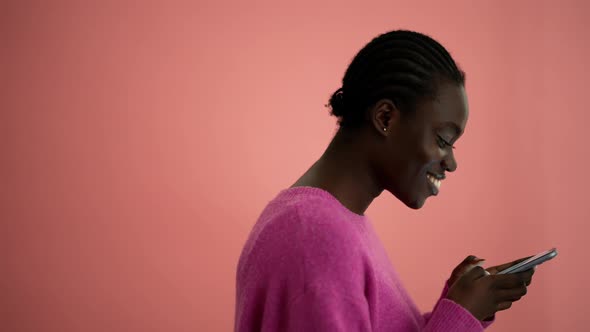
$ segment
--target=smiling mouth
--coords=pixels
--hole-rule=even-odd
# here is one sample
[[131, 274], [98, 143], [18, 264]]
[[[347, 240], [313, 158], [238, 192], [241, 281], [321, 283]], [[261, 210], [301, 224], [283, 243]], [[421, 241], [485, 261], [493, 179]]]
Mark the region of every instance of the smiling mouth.
[[437, 195], [440, 189], [442, 179], [438, 179], [433, 175], [429, 173], [426, 174], [428, 180], [431, 185], [431, 189], [432, 189], [434, 195]]

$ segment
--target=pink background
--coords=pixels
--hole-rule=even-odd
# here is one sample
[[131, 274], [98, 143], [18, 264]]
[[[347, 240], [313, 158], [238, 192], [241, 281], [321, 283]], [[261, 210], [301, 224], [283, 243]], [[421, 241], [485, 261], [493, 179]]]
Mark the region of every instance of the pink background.
[[452, 268], [470, 253], [496, 264], [558, 246], [560, 257], [538, 269], [528, 295], [499, 316], [491, 331], [582, 331], [590, 324], [587, 249], [590, 211], [589, 190], [588, 102], [589, 4], [584, 1], [438, 1], [419, 2], [301, 1], [280, 5], [276, 1], [258, 2], [94, 2], [4, 1], [0, 13], [2, 52], [0, 126], [2, 159], [0, 269], [0, 331], [229, 331], [233, 328], [235, 267], [242, 246], [261, 209], [279, 190], [292, 184], [321, 154], [337, 127], [323, 106], [337, 87], [352, 56], [373, 37], [390, 29], [404, 28], [427, 32], [444, 44], [466, 71], [471, 113], [466, 133], [457, 145], [458, 170], [443, 184], [441, 194], [417, 212], [406, 208], [386, 192], [367, 211], [409, 290], [422, 310], [430, 310]]

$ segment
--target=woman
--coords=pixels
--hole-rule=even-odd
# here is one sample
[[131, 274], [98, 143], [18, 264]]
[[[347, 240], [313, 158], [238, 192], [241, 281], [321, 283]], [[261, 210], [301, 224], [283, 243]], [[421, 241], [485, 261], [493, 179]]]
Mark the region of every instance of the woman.
[[339, 130], [320, 159], [289, 188], [283, 190], [265, 208], [252, 231], [238, 262], [235, 330], [243, 331], [480, 331], [492, 323], [497, 311], [507, 309], [525, 294], [534, 270], [508, 275], [494, 274], [518, 261], [484, 270], [479, 264], [483, 261], [471, 255], [453, 270], [432, 313], [421, 314], [403, 286], [369, 220], [364, 214], [373, 199], [386, 190], [412, 209], [420, 209], [428, 197], [437, 195], [447, 172], [454, 172], [458, 166], [453, 154], [454, 144], [465, 130], [468, 117], [468, 108], [464, 85], [464, 75], [444, 47], [428, 36], [410, 31], [394, 31], [377, 36], [357, 54], [346, 71], [341, 87], [330, 98], [331, 113], [338, 118]]

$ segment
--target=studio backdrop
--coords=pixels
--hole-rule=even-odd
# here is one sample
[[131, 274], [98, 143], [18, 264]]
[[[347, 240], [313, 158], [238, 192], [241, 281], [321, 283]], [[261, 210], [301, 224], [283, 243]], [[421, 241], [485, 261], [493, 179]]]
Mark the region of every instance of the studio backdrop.
[[233, 330], [236, 264], [247, 235], [262, 209], [280, 190], [290, 186], [321, 155], [338, 127], [325, 107], [355, 53], [379, 33], [401, 28], [423, 32], [443, 43], [464, 70], [471, 117], [455, 151], [459, 169], [447, 177], [439, 196], [429, 199], [422, 210], [410, 210], [385, 191], [367, 211], [405, 285], [422, 311], [430, 311], [453, 267], [471, 253], [495, 265], [557, 246], [559, 257], [539, 267], [526, 297], [499, 315], [490, 331], [585, 331], [590, 323], [587, 256], [590, 213], [588, 166], [590, 162], [588, 92], [590, 46], [589, 3], [584, 1], [23, 1], [3, 1], [0, 10], [1, 53], [0, 144], [1, 149], [0, 224], [0, 330], [8, 332], [229, 331]]

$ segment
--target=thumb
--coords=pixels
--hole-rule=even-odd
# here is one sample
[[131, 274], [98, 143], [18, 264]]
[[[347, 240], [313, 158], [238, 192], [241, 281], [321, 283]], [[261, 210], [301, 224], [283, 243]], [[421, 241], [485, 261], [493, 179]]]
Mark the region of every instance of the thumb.
[[478, 258], [473, 255], [471, 255], [466, 258], [458, 265], [454, 268], [453, 273], [453, 275], [455, 275], [459, 276], [463, 274], [473, 267], [473, 266], [478, 264], [484, 261], [484, 259]]
[[481, 266], [477, 265], [476, 266], [469, 270], [464, 276], [467, 280], [475, 280], [480, 278], [484, 276], [489, 274]]
[[463, 267], [463, 273], [465, 273], [477, 266], [481, 266], [484, 264], [485, 260], [486, 259], [476, 259], [471, 262]]

